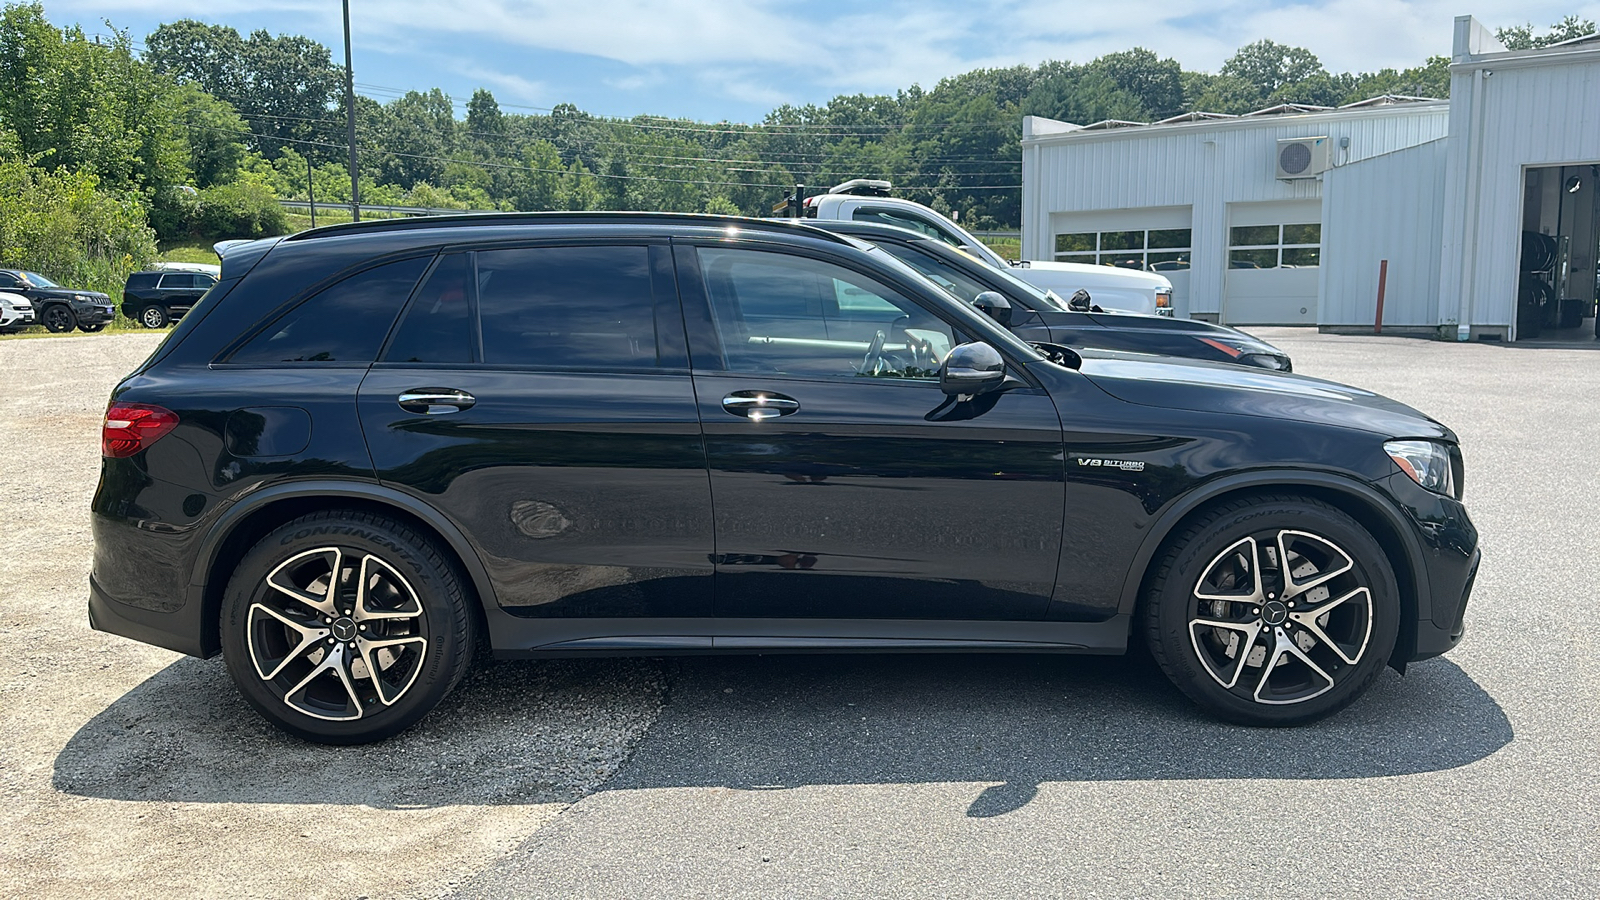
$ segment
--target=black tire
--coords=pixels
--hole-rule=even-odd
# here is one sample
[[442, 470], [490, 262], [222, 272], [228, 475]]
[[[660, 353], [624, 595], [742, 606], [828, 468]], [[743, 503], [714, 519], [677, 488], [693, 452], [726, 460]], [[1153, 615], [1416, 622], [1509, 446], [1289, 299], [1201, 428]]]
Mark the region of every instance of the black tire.
[[106, 327], [104, 323], [90, 325], [88, 324], [79, 324], [78, 329], [86, 333], [97, 333], [101, 331]]
[[[1315, 721], [1346, 707], [1367, 690], [1388, 662], [1397, 639], [1400, 617], [1399, 591], [1390, 565], [1377, 541], [1346, 513], [1317, 500], [1292, 496], [1264, 496], [1225, 502], [1205, 512], [1181, 531], [1160, 556], [1144, 597], [1144, 625], [1152, 655], [1173, 684], [1200, 706], [1228, 721], [1255, 726], [1289, 726]], [[1291, 562], [1286, 573], [1279, 557]]]
[[50, 333], [69, 333], [79, 325], [76, 316], [70, 308], [63, 304], [55, 304], [46, 307], [41, 316], [42, 323]]
[[164, 328], [170, 321], [170, 317], [165, 307], [158, 305], [150, 305], [141, 309], [138, 315], [138, 320], [142, 326], [152, 329]]
[[[330, 744], [355, 744], [379, 740], [403, 731], [425, 716], [457, 685], [470, 666], [476, 639], [463, 578], [430, 539], [387, 517], [342, 509], [304, 515], [269, 533], [246, 554], [229, 581], [221, 614], [222, 645], [228, 671], [248, 702], [273, 724], [306, 740]], [[336, 565], [342, 586], [332, 597], [325, 590]]]

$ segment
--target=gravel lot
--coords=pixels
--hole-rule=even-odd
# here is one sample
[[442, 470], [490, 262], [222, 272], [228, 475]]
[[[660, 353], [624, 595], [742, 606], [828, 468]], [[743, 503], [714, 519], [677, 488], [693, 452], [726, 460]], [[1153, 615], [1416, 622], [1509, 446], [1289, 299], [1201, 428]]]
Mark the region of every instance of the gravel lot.
[[270, 728], [238, 697], [219, 660], [201, 661], [89, 630], [85, 610], [90, 554], [88, 506], [98, 474], [98, 427], [112, 386], [157, 346], [159, 335], [134, 334], [2, 341], [0, 354], [0, 499], [9, 559], [0, 569], [0, 897], [112, 896], [349, 897], [432, 896], [502, 854], [568, 805], [611, 777], [659, 713], [664, 687], [657, 663], [637, 660], [487, 665], [419, 728], [382, 745], [336, 750], [299, 742]]
[[1242, 895], [1593, 896], [1600, 892], [1600, 676], [1594, 522], [1600, 519], [1600, 492], [1590, 461], [1600, 441], [1599, 352], [1436, 343], [1260, 329], [1306, 372], [1368, 387], [1423, 408], [1460, 432], [1467, 456], [1467, 495], [1486, 552], [1464, 645], [1447, 657], [1383, 676], [1365, 701], [1317, 727], [1278, 731], [1239, 729], [1200, 717], [1144, 662], [1114, 658], [827, 656], [499, 664], [486, 668], [418, 729], [377, 747], [331, 750], [280, 737], [239, 700], [221, 667], [88, 630], [84, 610], [98, 421], [111, 385], [154, 347], [155, 335], [0, 341], [0, 504], [11, 548], [0, 589], [0, 896], [468, 896], [1013, 896]]

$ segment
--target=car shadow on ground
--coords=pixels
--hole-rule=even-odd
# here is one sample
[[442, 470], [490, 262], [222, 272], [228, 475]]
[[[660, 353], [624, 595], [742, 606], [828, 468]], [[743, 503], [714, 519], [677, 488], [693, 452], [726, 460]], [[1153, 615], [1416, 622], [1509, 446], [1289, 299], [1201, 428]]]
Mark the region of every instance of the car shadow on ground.
[[627, 659], [494, 663], [480, 667], [421, 724], [394, 738], [368, 746], [332, 747], [306, 742], [275, 729], [245, 703], [220, 661], [182, 658], [120, 697], [76, 732], [55, 759], [53, 786], [69, 794], [130, 801], [360, 805], [391, 809], [445, 806], [571, 802], [611, 777], [656, 718], [664, 689], [659, 662]]
[[[310, 744], [278, 733], [241, 701], [218, 661], [179, 660], [122, 697], [78, 731], [55, 760], [54, 785], [64, 792], [111, 799], [186, 802], [357, 804], [391, 808], [574, 800], [614, 773], [607, 789], [713, 786], [757, 791], [820, 784], [993, 782], [966, 811], [972, 817], [1001, 815], [1026, 804], [1045, 781], [1368, 778], [1445, 770], [1482, 760], [1514, 739], [1510, 722], [1495, 701], [1452, 662], [1438, 659], [1412, 666], [1405, 677], [1386, 671], [1363, 700], [1328, 721], [1293, 729], [1252, 729], [1223, 724], [1194, 709], [1145, 659], [1112, 657], [863, 655], [694, 658], [660, 661], [616, 659], [499, 663], [480, 671], [417, 729], [380, 744], [337, 749]], [[655, 719], [664, 676], [669, 700]]]
[[751, 790], [852, 783], [1000, 782], [982, 792], [966, 813], [976, 817], [1000, 815], [1028, 803], [1042, 782], [1199, 779], [1321, 779], [1393, 776], [1449, 769], [1484, 759], [1514, 739], [1510, 722], [1495, 701], [1455, 664], [1441, 658], [1412, 666], [1404, 677], [1387, 670], [1359, 703], [1326, 721], [1299, 728], [1267, 729], [1233, 726], [1210, 718], [1181, 697], [1147, 658], [1031, 656], [805, 656], [686, 659], [670, 666], [671, 703], [609, 789], [712, 785]]

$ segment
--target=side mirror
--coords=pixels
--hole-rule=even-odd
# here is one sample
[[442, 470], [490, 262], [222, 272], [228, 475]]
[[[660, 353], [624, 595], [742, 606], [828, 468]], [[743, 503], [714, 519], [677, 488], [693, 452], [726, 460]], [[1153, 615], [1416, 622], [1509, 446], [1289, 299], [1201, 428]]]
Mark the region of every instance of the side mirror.
[[1001, 294], [995, 291], [982, 291], [972, 301], [972, 305], [1004, 327], [1009, 327], [1012, 321], [1013, 309], [1008, 300]]
[[1077, 312], [1086, 312], [1090, 311], [1092, 304], [1091, 295], [1085, 290], [1079, 288], [1071, 297], [1068, 302], [1069, 310]]
[[998, 351], [990, 345], [979, 341], [957, 345], [948, 353], [939, 370], [940, 387], [944, 393], [954, 395], [974, 395], [988, 391], [1002, 384], [1006, 378], [1005, 363]]

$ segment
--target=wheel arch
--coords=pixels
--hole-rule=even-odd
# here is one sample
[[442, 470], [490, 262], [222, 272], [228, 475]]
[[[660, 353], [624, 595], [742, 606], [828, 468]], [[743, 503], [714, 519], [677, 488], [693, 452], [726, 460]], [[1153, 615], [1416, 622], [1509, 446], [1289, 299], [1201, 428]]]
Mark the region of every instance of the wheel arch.
[[467, 577], [468, 586], [476, 599], [474, 619], [481, 636], [488, 639], [486, 616], [496, 597], [488, 573], [465, 535], [450, 519], [420, 500], [380, 485], [355, 482], [316, 482], [273, 486], [254, 493], [227, 510], [209, 532], [201, 545], [191, 579], [191, 591], [199, 594], [201, 605], [201, 648], [204, 658], [220, 653], [220, 612], [230, 573], [252, 546], [278, 526], [306, 514], [329, 509], [349, 509], [389, 516], [437, 540], [445, 553]]
[[1416, 642], [1418, 619], [1430, 616], [1431, 598], [1423, 561], [1423, 551], [1400, 510], [1375, 489], [1355, 479], [1331, 473], [1270, 471], [1229, 476], [1203, 485], [1175, 501], [1156, 519], [1138, 550], [1126, 578], [1118, 611], [1133, 618], [1142, 602], [1157, 559], [1186, 524], [1216, 504], [1257, 494], [1294, 494], [1320, 500], [1352, 517], [1376, 539], [1389, 561], [1400, 593], [1401, 613], [1400, 630], [1390, 664], [1403, 668], [1401, 660], [1410, 659]]

